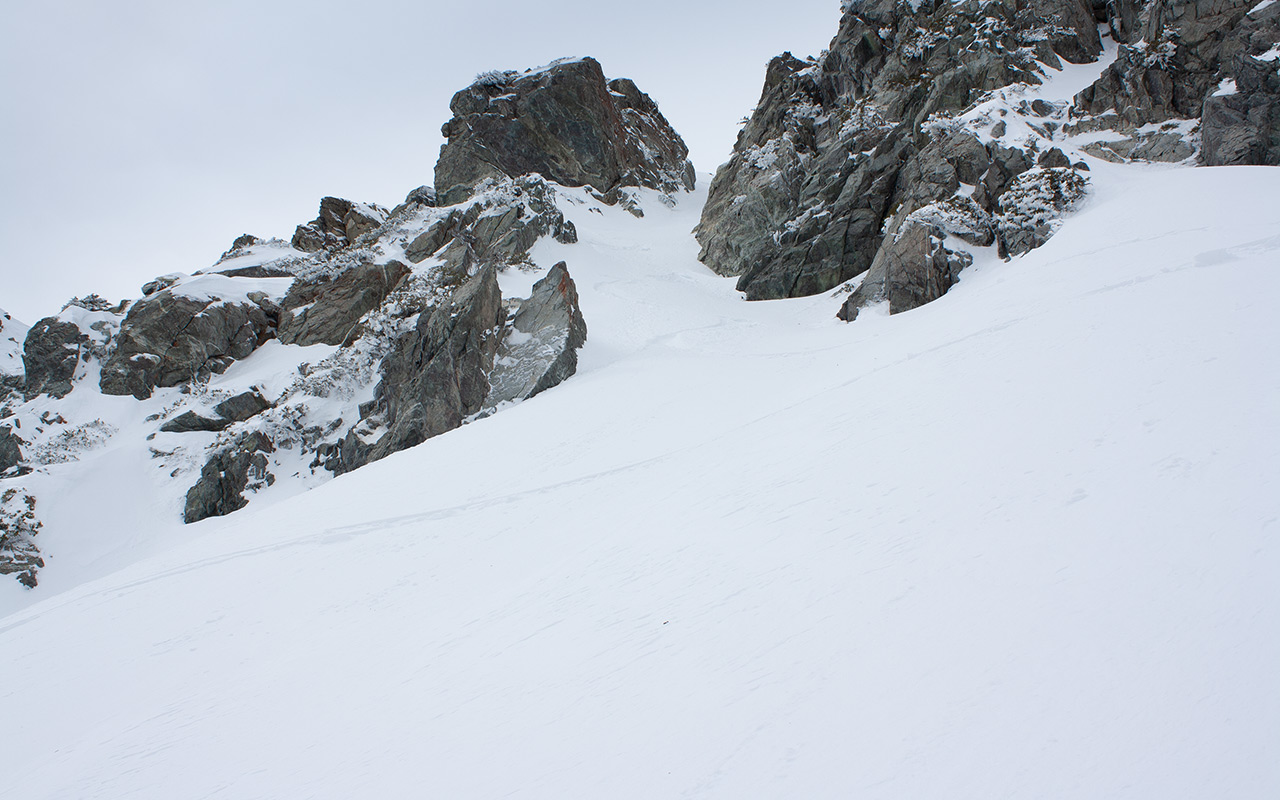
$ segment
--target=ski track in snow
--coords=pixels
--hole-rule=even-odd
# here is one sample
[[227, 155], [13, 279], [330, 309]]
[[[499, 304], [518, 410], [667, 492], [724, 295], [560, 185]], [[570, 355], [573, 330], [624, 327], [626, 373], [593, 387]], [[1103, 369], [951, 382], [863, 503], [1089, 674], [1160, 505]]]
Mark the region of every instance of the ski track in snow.
[[646, 193], [644, 220], [587, 202], [564, 205], [582, 237], [578, 245], [539, 244], [538, 264], [567, 260], [590, 329], [578, 376], [536, 398], [330, 482], [322, 489], [186, 528], [138, 532], [152, 556], [0, 618], [0, 704], [6, 711], [0, 763], [13, 796], [86, 798], [439, 796], [444, 797], [1273, 797], [1280, 788], [1280, 600], [1276, 519], [1280, 517], [1280, 360], [1274, 307], [1279, 294], [1280, 211], [1233, 200], [1274, 194], [1275, 170], [1146, 168], [1093, 163], [1094, 195], [1045, 247], [1007, 263], [981, 258], [942, 300], [900, 316], [866, 313], [850, 326], [833, 320], [842, 295], [749, 304], [695, 261], [700, 192], [671, 210]]

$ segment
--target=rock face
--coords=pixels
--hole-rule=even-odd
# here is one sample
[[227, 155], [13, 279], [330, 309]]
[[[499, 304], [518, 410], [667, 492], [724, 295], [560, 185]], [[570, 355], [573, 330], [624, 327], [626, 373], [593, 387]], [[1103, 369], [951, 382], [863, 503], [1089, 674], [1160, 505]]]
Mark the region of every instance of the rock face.
[[72, 381], [79, 363], [89, 343], [89, 337], [74, 323], [60, 320], [54, 316], [39, 321], [28, 331], [23, 350], [23, 360], [25, 372], [24, 394], [29, 398], [45, 393], [58, 399], [71, 392], [73, 387]]
[[156, 387], [176, 386], [213, 373], [221, 373], [235, 360], [246, 357], [265, 341], [275, 336], [278, 314], [270, 305], [224, 302], [184, 296], [166, 289], [135, 303], [123, 321], [114, 352], [101, 369], [100, 388], [104, 394], [121, 395], [131, 394], [140, 399], [148, 398]]
[[687, 147], [648, 97], [626, 78], [606, 82], [600, 63], [590, 58], [557, 62], [545, 68], [527, 72], [492, 72], [479, 76], [475, 83], [454, 95], [449, 107], [455, 116], [441, 128], [446, 139], [435, 171], [435, 189], [442, 206], [465, 201], [481, 179], [537, 174], [566, 186], [590, 186], [603, 193], [619, 186], [642, 186], [668, 191], [694, 188], [694, 171], [687, 159]]
[[255, 388], [236, 395], [217, 404], [214, 408], [215, 412], [223, 418], [235, 422], [247, 420], [268, 409], [272, 404]]
[[0, 425], [0, 476], [21, 462], [23, 458], [20, 446], [21, 440], [14, 434], [11, 426]]
[[577, 290], [564, 262], [560, 262], [541, 280], [534, 285], [530, 298], [524, 301], [512, 320], [508, 334], [499, 346], [493, 370], [490, 376], [491, 390], [485, 402], [486, 407], [492, 408], [503, 402], [529, 398], [564, 381], [577, 371], [577, 350], [586, 342], [587, 328], [579, 306]]
[[[484, 261], [505, 265], [527, 263], [529, 250], [541, 237], [550, 236], [563, 243], [577, 242], [576, 230], [555, 204], [554, 192], [542, 178], [530, 176], [521, 177], [498, 184], [507, 190], [486, 193], [442, 215], [406, 246], [406, 257], [413, 263], [419, 263], [434, 255], [449, 263], [454, 270], [465, 270], [472, 264]], [[482, 185], [491, 186], [490, 181], [482, 180]]]
[[381, 365], [381, 380], [375, 389], [373, 405], [366, 417], [386, 428], [377, 439], [368, 443], [353, 429], [343, 440], [323, 454], [324, 465], [340, 474], [420, 443], [429, 438], [460, 426], [466, 417], [479, 411], [489, 390], [487, 375], [491, 371], [505, 317], [494, 267], [486, 267], [454, 291], [449, 301], [419, 316], [417, 324], [405, 335], [399, 338]]
[[890, 313], [898, 313], [914, 308], [941, 297], [955, 282], [960, 270], [972, 263], [972, 257], [965, 253], [958, 253], [943, 247], [945, 232], [930, 224], [912, 222], [902, 228], [880, 248], [863, 281], [841, 308], [838, 317], [846, 321], [853, 321], [862, 307], [884, 300], [888, 300]]
[[[315, 252], [323, 250], [338, 250], [355, 242], [360, 235], [376, 229], [387, 218], [387, 212], [375, 206], [353, 202], [340, 198], [326, 197], [321, 200], [318, 218], [314, 221], [298, 226], [292, 239], [292, 246], [305, 252]], [[242, 237], [233, 244], [233, 249], [242, 245]]]
[[991, 152], [972, 133], [924, 124], [932, 118], [962, 111], [986, 92], [1016, 82], [1038, 82], [1036, 59], [1050, 63], [1092, 60], [1101, 50], [1094, 13], [1082, 0], [1044, 0], [1024, 4], [922, 3], [917, 10], [892, 0], [868, 0], [847, 5], [838, 34], [820, 61], [802, 61], [784, 53], [769, 64], [759, 105], [740, 134], [731, 161], [717, 172], [697, 232], [703, 262], [720, 274], [739, 276], [738, 289], [754, 300], [820, 293], [867, 271], [877, 257], [891, 220], [903, 221], [910, 212], [955, 194], [960, 183], [989, 182], [994, 184], [981, 200], [989, 210], [1013, 170], [1030, 168]]
[[1136, 127], [1173, 118], [1193, 118], [1199, 116], [1204, 97], [1215, 81], [1222, 43], [1227, 34], [1257, 2], [1249, 0], [1153, 0], [1147, 4], [1140, 40], [1122, 48], [1116, 60], [1095, 83], [1076, 96], [1076, 105], [1082, 112], [1094, 116], [1112, 112], [1124, 123]]
[[326, 275], [310, 281], [298, 281], [291, 287], [282, 304], [283, 312], [280, 317], [279, 338], [285, 344], [309, 345], [319, 343], [339, 345], [348, 337], [361, 317], [381, 303], [391, 291], [411, 270], [397, 260], [384, 264], [361, 264], [332, 278]]
[[215, 432], [223, 430], [231, 424], [232, 420], [222, 419], [214, 419], [202, 416], [193, 411], [187, 411], [161, 425], [160, 430], [164, 432], [180, 433], [201, 431], [206, 432]]
[[187, 493], [184, 512], [184, 521], [189, 524], [214, 516], [226, 515], [247, 505], [243, 492], [258, 485], [270, 485], [275, 479], [267, 470], [268, 462], [266, 455], [275, 449], [267, 434], [254, 432], [212, 456], [202, 470], [200, 479]]
[[34, 496], [19, 488], [7, 488], [0, 492], [0, 575], [14, 575], [26, 588], [34, 588], [37, 584], [37, 572], [46, 565], [34, 539], [44, 525], [35, 515], [36, 501]]
[[1280, 75], [1275, 66], [1280, 54], [1280, 7], [1244, 0], [1151, 0], [1143, 6], [1138, 0], [1131, 0], [1118, 36], [1125, 42], [1116, 59], [1095, 83], [1075, 97], [1075, 113], [1083, 118], [1068, 127], [1075, 131], [1114, 130], [1117, 141], [1099, 141], [1084, 149], [1090, 154], [1116, 161], [1131, 160], [1184, 161], [1195, 155], [1194, 140], [1178, 132], [1176, 122], [1199, 120], [1201, 162], [1207, 165], [1253, 164], [1280, 165]]
[[1213, 90], [1205, 97], [1201, 117], [1202, 156], [1206, 165], [1250, 164], [1255, 165], [1280, 165], [1280, 4], [1274, 4], [1259, 11], [1248, 14], [1225, 40], [1219, 51], [1219, 68]]

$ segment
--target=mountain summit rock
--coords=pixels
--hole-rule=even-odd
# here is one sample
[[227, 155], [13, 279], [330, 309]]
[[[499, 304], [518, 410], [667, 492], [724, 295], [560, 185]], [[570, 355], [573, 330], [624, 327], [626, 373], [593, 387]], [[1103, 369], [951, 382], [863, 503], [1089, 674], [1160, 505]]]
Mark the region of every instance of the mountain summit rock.
[[477, 182], [486, 177], [499, 178], [535, 174], [568, 187], [589, 186], [603, 194], [627, 185], [667, 191], [693, 190], [695, 177], [686, 146], [652, 100], [629, 79], [606, 80], [599, 62], [589, 58], [561, 60], [539, 69], [522, 72], [496, 71], [481, 74], [473, 84], [455, 94], [450, 104], [454, 117], [441, 128], [446, 139], [435, 170], [435, 188], [442, 204], [454, 204], [470, 197]]

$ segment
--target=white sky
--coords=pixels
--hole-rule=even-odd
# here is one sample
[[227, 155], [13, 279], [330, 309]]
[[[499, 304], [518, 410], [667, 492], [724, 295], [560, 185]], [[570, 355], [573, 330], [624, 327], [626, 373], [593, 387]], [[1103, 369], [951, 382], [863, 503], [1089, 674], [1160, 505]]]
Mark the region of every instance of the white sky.
[[0, 32], [0, 279], [0, 305], [27, 323], [56, 312], [69, 297], [96, 291], [112, 300], [138, 296], [141, 283], [160, 273], [204, 269], [241, 233], [288, 237], [296, 224], [314, 218], [320, 197], [327, 194], [392, 206], [416, 186], [431, 183], [449, 98], [483, 70], [533, 67], [562, 56], [591, 55], [600, 60], [608, 77], [630, 77], [654, 98], [686, 141], [699, 172], [711, 171], [728, 156], [741, 119], [757, 101], [768, 59], [787, 49], [800, 56], [818, 53], [836, 32], [838, 0], [710, 2], [663, 0], [624, 3], [605, 0], [482, 0], [471, 2], [232, 0], [198, 4], [168, 0], [48, 0], [26, 3], [5, 2]]

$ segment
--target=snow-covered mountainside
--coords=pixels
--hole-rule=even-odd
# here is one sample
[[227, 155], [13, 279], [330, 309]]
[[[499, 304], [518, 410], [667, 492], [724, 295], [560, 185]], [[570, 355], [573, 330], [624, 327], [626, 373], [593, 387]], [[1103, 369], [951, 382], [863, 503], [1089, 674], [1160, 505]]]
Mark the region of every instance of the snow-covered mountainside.
[[594, 59], [568, 59], [528, 72], [487, 73], [455, 96], [435, 182], [391, 209], [329, 197], [289, 241], [244, 236], [209, 270], [158, 277], [131, 303], [82, 296], [29, 328], [4, 320], [24, 346], [0, 423], [0, 569], [20, 579], [0, 581], [0, 764], [7, 790], [21, 797], [963, 797], [1273, 798], [1280, 790], [1280, 544], [1280, 321], [1280, 207], [1270, 134], [1280, 92], [1278, 3], [897, 3], [850, 2], [831, 48], [816, 59], [776, 58], [729, 163], [695, 181], [678, 135], [630, 80], [607, 81]]

